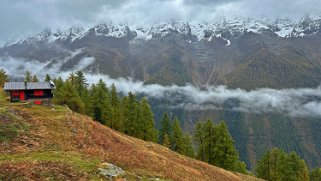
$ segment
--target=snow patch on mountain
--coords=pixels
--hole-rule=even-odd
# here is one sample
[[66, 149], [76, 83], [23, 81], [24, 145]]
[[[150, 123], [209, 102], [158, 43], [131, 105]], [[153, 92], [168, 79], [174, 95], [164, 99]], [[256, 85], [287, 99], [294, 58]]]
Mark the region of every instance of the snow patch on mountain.
[[98, 36], [102, 36], [118, 38], [123, 38], [130, 35], [131, 31], [128, 26], [124, 24], [117, 25], [102, 23], [95, 26], [95, 27], [89, 30], [90, 31], [94, 31], [95, 35]]
[[154, 24], [151, 28], [148, 34], [152, 36], [154, 38], [165, 37], [169, 35], [178, 35], [178, 34], [187, 36], [191, 35], [191, 28], [189, 24], [190, 23], [185, 22], [173, 21], [171, 22], [165, 22]]

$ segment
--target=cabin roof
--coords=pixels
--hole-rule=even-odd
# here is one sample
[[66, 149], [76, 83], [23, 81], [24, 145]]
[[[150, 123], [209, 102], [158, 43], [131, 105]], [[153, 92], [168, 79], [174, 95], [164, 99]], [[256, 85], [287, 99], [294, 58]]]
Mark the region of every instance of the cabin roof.
[[53, 82], [5, 82], [4, 86], [4, 90], [6, 91], [13, 90], [28, 90], [45, 89], [55, 89], [55, 86]]
[[4, 90], [24, 90], [25, 88], [25, 83], [23, 82], [5, 82], [4, 86]]

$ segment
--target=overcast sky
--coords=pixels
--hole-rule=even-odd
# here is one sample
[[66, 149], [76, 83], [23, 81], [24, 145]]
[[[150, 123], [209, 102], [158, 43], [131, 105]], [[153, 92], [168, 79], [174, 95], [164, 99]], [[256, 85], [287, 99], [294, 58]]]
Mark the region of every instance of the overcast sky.
[[287, 17], [297, 19], [308, 14], [313, 15], [321, 15], [321, 0], [0, 0], [0, 42], [20, 36], [38, 32], [45, 27], [49, 27], [53, 28], [58, 27], [64, 28], [77, 25], [88, 26], [101, 22], [107, 22], [112, 21], [116, 23], [152, 23], [174, 19], [186, 21], [209, 21], [217, 16], [232, 16], [239, 15], [247, 17], [253, 17], [266, 16], [271, 18], [280, 17]]

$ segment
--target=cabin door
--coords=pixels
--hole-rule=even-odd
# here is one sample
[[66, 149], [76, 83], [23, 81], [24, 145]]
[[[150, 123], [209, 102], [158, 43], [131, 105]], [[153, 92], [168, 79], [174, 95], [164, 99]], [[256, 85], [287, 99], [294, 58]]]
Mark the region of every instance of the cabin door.
[[24, 91], [20, 91], [19, 97], [21, 101], [24, 101], [25, 99], [25, 92]]

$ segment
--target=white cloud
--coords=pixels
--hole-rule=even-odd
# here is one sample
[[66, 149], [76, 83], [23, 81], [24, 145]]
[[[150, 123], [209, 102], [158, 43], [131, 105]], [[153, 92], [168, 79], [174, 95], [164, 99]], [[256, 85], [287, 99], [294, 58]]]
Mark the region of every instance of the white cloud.
[[237, 100], [238, 104], [234, 104], [230, 105], [229, 109], [237, 111], [256, 113], [279, 113], [294, 117], [321, 117], [321, 87], [317, 88], [287, 89], [276, 90], [267, 88], [248, 91], [240, 89], [228, 89], [224, 86], [214, 87], [209, 87], [208, 89], [204, 90], [191, 85], [181, 86], [174, 85], [170, 86], [164, 86], [155, 84], [149, 85], [145, 85], [140, 81], [134, 81], [130, 79], [121, 78], [117, 79], [111, 79], [110, 77], [103, 75], [87, 75], [89, 82], [97, 82], [99, 78], [103, 78], [110, 85], [114, 83], [118, 90], [126, 94], [130, 91], [158, 99], [168, 100], [166, 106], [170, 108], [179, 108], [195, 110], [204, 110], [208, 109], [217, 110], [223, 109], [227, 101], [232, 100]]
[[[294, 117], [321, 117], [321, 87], [315, 88], [289, 89], [283, 89], [279, 90], [266, 88], [249, 91], [238, 89], [228, 89], [224, 86], [212, 87], [205, 89], [201, 89], [192, 85], [179, 86], [175, 85], [169, 86], [165, 86], [154, 84], [146, 85], [141, 81], [135, 81], [129, 78], [124, 78], [112, 79], [106, 75], [99, 75], [87, 74], [86, 76], [89, 83], [97, 83], [100, 78], [106, 81], [108, 85], [114, 84], [120, 92], [126, 94], [131, 91], [137, 94], [143, 94], [151, 98], [166, 100], [166, 105], [161, 105], [172, 109], [181, 108], [191, 110], [216, 110], [227, 109], [244, 112], [257, 113], [279, 113]], [[63, 72], [59, 71], [59, 66], [54, 66], [49, 69], [44, 68], [47, 64], [36, 61], [30, 61], [20, 60], [9, 57], [0, 59], [0, 67], [5, 68], [9, 75], [14, 76], [20, 75], [21, 78], [27, 70], [31, 70], [33, 74], [37, 74], [40, 79], [43, 79], [48, 72], [52, 76], [61, 76], [66, 79], [70, 72]], [[78, 71], [89, 64], [87, 63], [95, 60], [90, 57], [84, 58], [76, 67], [81, 68], [72, 70]], [[81, 49], [71, 53], [71, 57], [81, 53]], [[226, 106], [227, 102], [235, 102], [227, 107]]]

